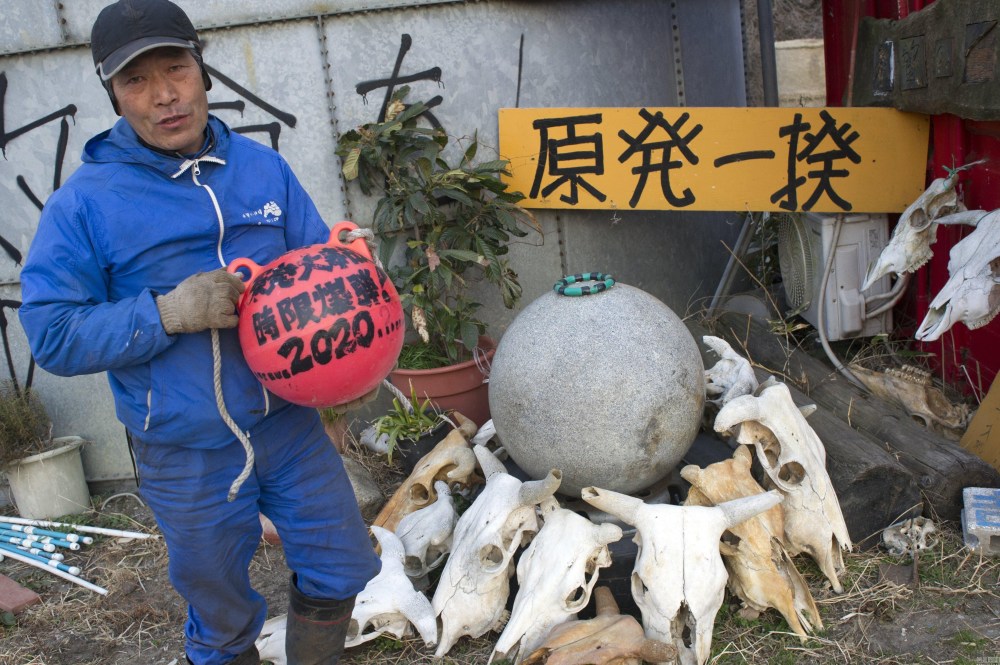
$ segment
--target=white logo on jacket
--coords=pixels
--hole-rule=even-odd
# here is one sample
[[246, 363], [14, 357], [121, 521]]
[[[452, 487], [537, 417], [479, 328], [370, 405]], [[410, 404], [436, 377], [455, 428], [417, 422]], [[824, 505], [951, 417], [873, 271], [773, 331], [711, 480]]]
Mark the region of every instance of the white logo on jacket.
[[[270, 221], [278, 221], [283, 213], [277, 203], [273, 200], [268, 202], [261, 208], [255, 210], [251, 210], [242, 214], [243, 219], [252, 219], [258, 217], [262, 217], [265, 222], [270, 218], [274, 218]], [[256, 223], [260, 224], [261, 220]]]
[[270, 200], [263, 208], [263, 214], [265, 221], [270, 215], [278, 219], [282, 215], [282, 211], [276, 202]]

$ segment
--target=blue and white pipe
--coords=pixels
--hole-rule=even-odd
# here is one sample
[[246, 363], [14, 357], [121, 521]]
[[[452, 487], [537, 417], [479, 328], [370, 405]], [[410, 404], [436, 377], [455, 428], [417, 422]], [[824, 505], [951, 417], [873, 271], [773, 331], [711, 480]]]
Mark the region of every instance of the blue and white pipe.
[[[36, 543], [55, 546], [76, 551], [81, 549], [80, 543], [74, 542], [52, 537], [13, 531], [0, 527], [0, 537], [7, 538], [15, 538], [30, 546], [31, 543]], [[45, 551], [53, 551], [46, 547]]]
[[0, 534], [0, 544], [8, 543], [15, 546], [22, 545], [29, 547], [38, 547], [52, 553], [56, 550], [55, 545], [48, 543], [43, 544], [36, 541], [26, 540], [22, 538]]
[[48, 521], [46, 520], [35, 520], [24, 518], [0, 516], [0, 522], [11, 524], [17, 524], [41, 527], [46, 527], [67, 528], [84, 533], [92, 533], [100, 535], [138, 539], [158, 538], [158, 535], [98, 527]]
[[82, 536], [78, 534], [48, 530], [29, 525], [14, 524], [10, 524], [10, 529], [32, 535], [47, 536], [65, 540], [71, 542], [78, 542], [89, 545], [93, 543], [93, 538], [89, 536]]
[[[46, 558], [26, 552], [20, 552], [25, 556], [29, 557], [52, 568], [77, 576], [81, 574], [81, 569], [75, 566], [70, 566], [58, 561]], [[7, 552], [19, 552], [16, 547], [0, 543], [0, 550]]]
[[40, 569], [45, 570], [55, 575], [103, 595], [107, 595], [107, 590], [69, 573], [32, 558], [21, 552], [4, 549], [4, 555], [12, 559], [17, 560]]
[[47, 552], [38, 548], [21, 545], [16, 545], [17, 549], [33, 555], [40, 556], [60, 562], [64, 561], [64, 554], [57, 552]]

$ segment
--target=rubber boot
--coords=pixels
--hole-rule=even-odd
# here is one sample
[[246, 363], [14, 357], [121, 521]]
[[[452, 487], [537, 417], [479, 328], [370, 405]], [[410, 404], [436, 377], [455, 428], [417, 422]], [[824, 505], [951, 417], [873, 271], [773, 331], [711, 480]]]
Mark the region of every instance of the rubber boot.
[[[239, 655], [234, 659], [225, 665], [259, 665], [261, 664], [259, 653], [255, 645], [251, 645], [251, 647]], [[186, 659], [189, 665], [193, 662], [188, 658]]]
[[354, 597], [343, 600], [310, 598], [297, 589], [295, 574], [290, 583], [285, 645], [287, 661], [287, 665], [337, 665], [343, 652], [352, 613], [355, 601]]

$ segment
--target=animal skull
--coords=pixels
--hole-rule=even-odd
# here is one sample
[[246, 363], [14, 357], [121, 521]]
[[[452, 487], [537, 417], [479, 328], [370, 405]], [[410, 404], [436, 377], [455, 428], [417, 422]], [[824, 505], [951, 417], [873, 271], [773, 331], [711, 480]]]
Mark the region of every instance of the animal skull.
[[759, 385], [751, 365], [747, 360], [735, 352], [726, 340], [713, 336], [703, 336], [702, 340], [710, 349], [720, 357], [719, 361], [705, 372], [706, 390], [708, 397], [717, 396], [712, 402], [721, 406], [737, 396], [753, 393]]
[[[723, 537], [722, 554], [729, 576], [729, 588], [748, 608], [760, 612], [772, 606], [781, 613], [791, 628], [804, 640], [809, 631], [823, 626], [819, 612], [808, 586], [781, 543], [785, 531], [781, 507], [775, 506], [735, 526], [726, 533], [735, 536], [736, 544], [730, 544]], [[685, 505], [713, 506], [726, 501], [759, 494], [764, 491], [750, 473], [752, 454], [747, 446], [739, 446], [731, 459], [712, 464], [703, 469], [691, 464], [679, 472], [691, 485]]]
[[512, 558], [517, 549], [526, 544], [538, 529], [536, 506], [544, 499], [553, 496], [563, 476], [559, 470], [552, 470], [543, 480], [523, 482], [507, 473], [503, 465], [484, 446], [476, 446], [474, 451], [487, 480], [481, 493], [460, 517], [454, 531], [452, 552], [444, 566], [432, 602], [435, 614], [441, 617], [441, 633], [435, 657], [442, 658], [462, 635], [479, 637], [489, 630], [501, 628], [503, 614], [510, 590], [509, 579], [512, 573]]
[[275, 665], [287, 665], [285, 646], [287, 615], [283, 614], [268, 620], [264, 623], [260, 635], [255, 641], [255, 645], [258, 651], [261, 661], [268, 661]]
[[[401, 542], [392, 532], [374, 525], [372, 529], [380, 545], [382, 566], [380, 573], [370, 581], [356, 599], [344, 647], [357, 646], [386, 633], [402, 638], [411, 635], [414, 625], [427, 646], [433, 646], [437, 640], [437, 626], [434, 613], [429, 600], [420, 592], [415, 590], [403, 570], [404, 549]], [[287, 615], [281, 615], [265, 622], [260, 635], [255, 641], [261, 660], [270, 662], [274, 665], [287, 665], [285, 646]]]
[[884, 530], [882, 536], [883, 542], [890, 553], [896, 555], [909, 554], [915, 557], [922, 551], [936, 542], [932, 535], [937, 532], [936, 526], [932, 520], [924, 517], [915, 517], [892, 525]]
[[677, 649], [671, 644], [646, 638], [641, 625], [633, 616], [621, 615], [610, 589], [599, 585], [593, 592], [597, 609], [595, 618], [583, 621], [573, 620], [558, 625], [551, 629], [543, 644], [524, 659], [521, 665], [640, 665], [644, 662], [668, 662], [677, 658]]
[[937, 219], [964, 210], [955, 190], [958, 178], [958, 170], [947, 178], [937, 178], [928, 187], [900, 216], [889, 241], [868, 273], [861, 290], [865, 291], [880, 278], [890, 273], [900, 274], [913, 272], [929, 261], [933, 253], [930, 247], [936, 240]]
[[412, 580], [421, 580], [431, 571], [442, 565], [451, 548], [453, 531], [458, 517], [447, 483], [439, 480], [434, 482], [437, 498], [435, 502], [403, 517], [396, 528], [396, 533], [405, 548], [404, 570]]
[[458, 485], [470, 486], [477, 482], [475, 475], [476, 461], [467, 439], [476, 432], [475, 424], [460, 414], [454, 413], [461, 426], [454, 429], [426, 455], [418, 461], [409, 477], [403, 482], [377, 516], [372, 524], [394, 531], [404, 516], [434, 502], [436, 498], [435, 481], [442, 480]]
[[372, 530], [381, 548], [382, 569], [357, 596], [345, 645], [349, 647], [357, 646], [388, 632], [399, 639], [411, 634], [414, 626], [427, 646], [433, 646], [437, 641], [437, 626], [434, 612], [430, 602], [424, 594], [414, 589], [412, 583], [405, 573], [403, 564], [405, 552], [402, 543], [394, 533], [378, 526], [373, 526]]
[[[647, 637], [676, 645], [683, 662], [705, 663], [709, 657], [715, 617], [722, 603], [728, 575], [719, 552], [719, 541], [724, 531], [782, 501], [781, 495], [773, 491], [722, 503], [713, 507], [647, 504], [635, 497], [594, 487], [585, 487], [580, 494], [585, 501], [636, 528], [637, 557], [632, 576], [632, 594], [641, 612]], [[681, 635], [685, 625], [691, 629], [693, 646], [686, 646]]]
[[928, 312], [915, 335], [918, 340], [928, 342], [936, 340], [956, 323], [961, 321], [970, 329], [977, 329], [989, 323], [1000, 311], [1000, 210], [995, 210], [981, 218], [975, 225], [975, 230], [952, 247], [948, 265], [949, 279], [932, 301]]
[[597, 525], [577, 513], [560, 507], [554, 498], [549, 498], [541, 506], [543, 525], [521, 556], [517, 565], [518, 591], [509, 620], [495, 647], [495, 653], [511, 657], [517, 649], [522, 656], [535, 650], [552, 627], [573, 618], [589, 603], [592, 590], [598, 579], [599, 569], [612, 564], [608, 544], [622, 538], [622, 528], [612, 523]]
[[964, 433], [971, 420], [972, 414], [968, 406], [951, 402], [942, 391], [933, 385], [930, 373], [917, 367], [907, 366], [882, 372], [874, 371], [852, 364], [850, 370], [872, 393], [888, 402], [902, 406], [910, 416], [921, 421], [927, 427], [941, 434], [956, 440]]
[[715, 431], [723, 432], [740, 425], [737, 441], [755, 447], [758, 458], [771, 484], [786, 497], [782, 507], [785, 523], [784, 545], [792, 556], [805, 552], [814, 559], [837, 593], [844, 591], [837, 574], [844, 569], [841, 549], [850, 549], [852, 545], [836, 494], [825, 467], [826, 457], [822, 442], [795, 405], [787, 386], [772, 379], [763, 384], [757, 396], [747, 395], [734, 399], [722, 408], [716, 418]]

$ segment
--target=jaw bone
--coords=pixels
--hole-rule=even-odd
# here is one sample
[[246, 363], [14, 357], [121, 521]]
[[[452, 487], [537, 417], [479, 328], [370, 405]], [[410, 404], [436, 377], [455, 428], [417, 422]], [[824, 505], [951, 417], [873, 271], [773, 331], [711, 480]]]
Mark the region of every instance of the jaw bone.
[[925, 426], [942, 435], [955, 440], [959, 439], [971, 421], [972, 413], [967, 405], [952, 403], [939, 388], [934, 386], [930, 372], [913, 366], [906, 366], [890, 369], [884, 372], [873, 371], [852, 362], [850, 369], [872, 393], [890, 403], [898, 404], [913, 418], [921, 421]]
[[510, 591], [509, 579], [513, 572], [512, 560], [516, 551], [528, 542], [538, 529], [536, 506], [556, 492], [562, 477], [561, 471], [553, 470], [543, 480], [522, 482], [507, 472], [502, 463], [484, 446], [476, 446], [474, 451], [487, 480], [484, 489], [458, 520], [454, 531], [452, 552], [444, 566], [432, 602], [435, 614], [441, 617], [441, 632], [435, 658], [443, 658], [462, 635], [478, 637], [492, 629], [499, 628]]
[[785, 523], [784, 544], [792, 556], [805, 552], [814, 559], [837, 593], [844, 592], [837, 574], [844, 569], [842, 550], [849, 550], [852, 546], [837, 496], [826, 469], [826, 453], [821, 441], [793, 400], [787, 386], [770, 379], [762, 385], [758, 395], [747, 395], [734, 399], [721, 409], [716, 419], [715, 430], [721, 433], [739, 425], [738, 442], [753, 446], [770, 483], [786, 497], [782, 507]]
[[[720, 554], [719, 541], [724, 531], [782, 501], [781, 495], [774, 491], [723, 503], [713, 507], [647, 504], [635, 497], [594, 487], [582, 489], [581, 497], [588, 503], [635, 527], [639, 548], [632, 576], [632, 594], [641, 612], [647, 637], [676, 645], [683, 662], [703, 664], [709, 659], [715, 617], [723, 601], [728, 576]], [[688, 647], [681, 636], [686, 625], [691, 631], [693, 645]]]
[[928, 342], [936, 340], [957, 322], [963, 322], [971, 330], [988, 324], [1000, 311], [1000, 210], [995, 210], [979, 219], [974, 231], [951, 247], [948, 268], [950, 277], [931, 303], [929, 310], [915, 336], [920, 341]]
[[612, 562], [608, 544], [622, 538], [622, 528], [612, 523], [597, 525], [577, 513], [560, 507], [554, 498], [543, 501], [541, 508], [543, 525], [521, 556], [516, 568], [519, 585], [510, 618], [495, 647], [494, 654], [511, 657], [516, 649], [522, 656], [534, 651], [551, 628], [574, 618], [589, 603], [592, 590], [597, 581], [600, 568], [609, 567]]
[[[770, 607], [777, 609], [800, 638], [804, 639], [809, 631], [823, 626], [819, 612], [808, 586], [781, 543], [784, 532], [784, 522], [781, 507], [775, 506], [735, 526], [727, 532], [735, 537], [736, 545], [729, 544], [724, 536], [721, 550], [729, 575], [729, 588], [748, 608], [760, 612]], [[685, 466], [679, 474], [692, 485], [684, 504], [709, 506], [746, 496], [753, 496], [764, 491], [751, 474], [752, 453], [747, 447], [740, 445], [732, 458], [712, 464], [703, 469], [693, 465]]]

